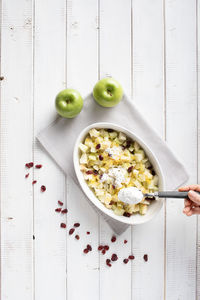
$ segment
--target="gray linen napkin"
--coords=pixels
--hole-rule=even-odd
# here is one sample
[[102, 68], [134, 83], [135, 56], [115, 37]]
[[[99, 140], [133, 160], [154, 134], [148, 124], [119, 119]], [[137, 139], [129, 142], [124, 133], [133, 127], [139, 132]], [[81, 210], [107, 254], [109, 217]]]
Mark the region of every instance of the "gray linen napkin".
[[[72, 156], [75, 141], [81, 130], [92, 123], [101, 122], [109, 122], [118, 124], [132, 131], [146, 143], [157, 158], [163, 171], [165, 182], [165, 188], [169, 190], [173, 190], [188, 180], [188, 176], [185, 169], [172, 152], [167, 145], [150, 126], [137, 110], [129, 98], [125, 95], [120, 103], [116, 106], [112, 108], [105, 108], [98, 105], [93, 99], [92, 94], [89, 94], [84, 101], [84, 106], [82, 111], [75, 119], [66, 119], [58, 117], [53, 123], [39, 133], [37, 137], [43, 146], [61, 168], [68, 175], [69, 184], [71, 180], [77, 181], [74, 170]], [[93, 208], [101, 214], [115, 232], [115, 233], [120, 234], [126, 230], [130, 226], [117, 221], [116, 221], [104, 214], [97, 207]], [[87, 198], [80, 188], [80, 198], [89, 200]], [[88, 202], [93, 206], [94, 206], [90, 201]]]

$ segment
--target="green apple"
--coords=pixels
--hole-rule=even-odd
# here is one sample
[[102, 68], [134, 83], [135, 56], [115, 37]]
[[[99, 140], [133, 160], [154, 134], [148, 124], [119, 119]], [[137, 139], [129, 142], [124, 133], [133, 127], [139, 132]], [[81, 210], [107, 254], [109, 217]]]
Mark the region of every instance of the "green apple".
[[123, 96], [123, 90], [120, 84], [115, 79], [108, 77], [106, 78], [104, 78], [97, 82], [93, 90], [93, 95], [96, 102], [100, 105], [104, 107], [112, 107], [118, 104], [121, 100]]
[[62, 90], [56, 97], [55, 102], [56, 109], [59, 115], [66, 118], [73, 118], [78, 115], [81, 111], [83, 106], [83, 100], [79, 92], [73, 89], [64, 89], [66, 90]]

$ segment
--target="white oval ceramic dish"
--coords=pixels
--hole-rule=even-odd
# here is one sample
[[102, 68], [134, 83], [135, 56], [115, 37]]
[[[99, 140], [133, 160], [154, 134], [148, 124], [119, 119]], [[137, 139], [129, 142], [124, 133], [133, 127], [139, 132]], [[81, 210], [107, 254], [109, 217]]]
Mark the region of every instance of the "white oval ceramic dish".
[[164, 180], [162, 171], [160, 166], [156, 158], [152, 152], [145, 143], [136, 135], [132, 132], [123, 127], [117, 125], [112, 123], [100, 122], [102, 123], [94, 123], [83, 129], [79, 135], [77, 139], [74, 147], [73, 160], [75, 171], [77, 177], [80, 185], [82, 189], [91, 202], [99, 209], [104, 213], [110, 217], [116, 220], [127, 224], [134, 225], [145, 223], [153, 218], [160, 210], [163, 204], [163, 200], [161, 199], [158, 201], [153, 201], [148, 208], [146, 215], [135, 214], [130, 217], [119, 216], [115, 215], [113, 211], [107, 208], [101, 203], [87, 184], [80, 169], [79, 160], [80, 156], [79, 143], [83, 142], [84, 139], [88, 133], [91, 128], [109, 128], [124, 133], [133, 140], [137, 141], [141, 146], [145, 152], [159, 178], [159, 190], [164, 190]]

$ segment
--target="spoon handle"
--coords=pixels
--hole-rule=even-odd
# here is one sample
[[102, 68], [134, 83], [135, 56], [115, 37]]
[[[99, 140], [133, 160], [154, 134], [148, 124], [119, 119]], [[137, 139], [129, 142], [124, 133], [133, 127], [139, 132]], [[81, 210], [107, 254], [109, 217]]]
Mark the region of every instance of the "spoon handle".
[[[178, 198], [182, 199], [184, 198], [188, 198], [188, 192], [171, 191], [170, 191], [163, 191], [158, 192], [158, 197], [161, 198]], [[197, 193], [200, 195], [200, 192], [194, 191]]]

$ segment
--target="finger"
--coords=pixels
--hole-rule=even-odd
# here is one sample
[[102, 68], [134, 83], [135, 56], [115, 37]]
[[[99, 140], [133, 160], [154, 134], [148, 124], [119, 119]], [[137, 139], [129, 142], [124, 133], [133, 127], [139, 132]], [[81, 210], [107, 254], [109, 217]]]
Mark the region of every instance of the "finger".
[[186, 216], [192, 216], [193, 213], [191, 209], [190, 211], [186, 213]]
[[190, 200], [199, 205], [200, 205], [200, 195], [198, 194], [194, 191], [190, 190], [188, 193], [188, 196]]
[[200, 214], [200, 207], [195, 207], [193, 208], [192, 208], [190, 212], [194, 215], [195, 214]]
[[179, 188], [178, 191], [189, 191], [190, 190], [189, 186], [183, 186]]
[[181, 187], [177, 190], [181, 191], [184, 191], [195, 190], [200, 192], [200, 185], [194, 184], [196, 185], [190, 185]]
[[188, 199], [185, 199], [184, 202], [185, 207], [190, 206], [192, 205], [192, 201]]

